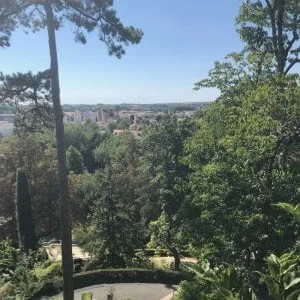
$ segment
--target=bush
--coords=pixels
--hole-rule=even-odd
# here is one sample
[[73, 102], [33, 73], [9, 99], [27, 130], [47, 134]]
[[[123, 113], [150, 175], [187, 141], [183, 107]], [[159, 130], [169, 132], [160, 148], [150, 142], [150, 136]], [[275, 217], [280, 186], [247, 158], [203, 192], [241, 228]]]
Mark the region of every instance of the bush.
[[61, 264], [60, 262], [52, 263], [48, 261], [40, 265], [35, 266], [33, 271], [35, 276], [40, 280], [49, 280], [49, 279], [62, 276]]
[[138, 268], [150, 270], [154, 269], [154, 264], [151, 260], [147, 255], [147, 254], [144, 250], [140, 250], [136, 252], [134, 257], [125, 261], [126, 262], [126, 266], [130, 268]]
[[0, 299], [10, 299], [14, 300], [15, 298], [15, 296], [10, 296], [13, 295], [14, 295], [15, 290], [15, 286], [10, 282], [7, 282], [1, 286], [0, 289]]
[[186, 279], [182, 275], [176, 272], [169, 272], [161, 270], [155, 270], [133, 269], [109, 269], [105, 270], [101, 270], [82, 273], [74, 276], [74, 286], [77, 288], [81, 288], [87, 286], [103, 283], [110, 283], [133, 282], [161, 283], [170, 284], [178, 284], [181, 280]]
[[18, 260], [19, 253], [20, 251], [12, 246], [12, 242], [7, 239], [0, 242], [0, 285], [4, 284], [6, 282], [11, 280], [11, 279], [14, 275], [14, 273]]
[[92, 300], [93, 294], [90, 292], [83, 292], [85, 293], [81, 294], [81, 300]]
[[[74, 289], [78, 289], [98, 284], [107, 283], [131, 283], [135, 282], [146, 283], [154, 283], [175, 284], [179, 284], [183, 280], [191, 279], [189, 275], [176, 272], [157, 270], [131, 269], [105, 269], [103, 270], [99, 270], [75, 274], [73, 278], [74, 285]], [[57, 294], [61, 291], [62, 287], [62, 280], [60, 279], [53, 282], [46, 283], [39, 293], [36, 294], [34, 298], [42, 296], [51, 296]]]

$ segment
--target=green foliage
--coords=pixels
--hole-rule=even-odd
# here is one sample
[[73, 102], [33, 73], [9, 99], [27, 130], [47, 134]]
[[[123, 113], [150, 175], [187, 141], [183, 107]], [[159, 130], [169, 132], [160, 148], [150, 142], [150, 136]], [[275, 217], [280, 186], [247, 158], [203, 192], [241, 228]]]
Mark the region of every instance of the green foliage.
[[[150, 283], [179, 284], [183, 280], [191, 279], [188, 274], [182, 274], [177, 272], [158, 270], [132, 269], [106, 269], [104, 270], [98, 270], [76, 274], [74, 276], [74, 288], [79, 289], [87, 287], [94, 285], [105, 283], [131, 283], [133, 282]], [[62, 289], [62, 281], [60, 280], [48, 281], [39, 292], [34, 296], [52, 296], [58, 294]]]
[[32, 210], [31, 203], [31, 197], [29, 192], [29, 188], [26, 174], [24, 169], [18, 169], [17, 172], [16, 195], [16, 216], [18, 233], [20, 249], [21, 248], [26, 251], [35, 249], [37, 244], [37, 240], [36, 236]]
[[154, 269], [154, 265], [153, 262], [151, 262], [150, 258], [146, 255], [145, 251], [138, 251], [134, 254], [136, 255], [130, 260], [132, 261], [125, 263], [131, 268], [135, 268], [150, 269]]
[[49, 279], [57, 278], [62, 276], [62, 267], [60, 262], [52, 263], [50, 261], [46, 261], [44, 262], [40, 262], [35, 264], [33, 271], [33, 273], [39, 281], [49, 281]]
[[23, 253], [18, 249], [14, 248], [10, 240], [5, 240], [0, 243], [0, 299], [15, 299], [17, 294], [22, 299], [31, 299], [34, 295], [42, 290], [47, 282], [51, 282], [61, 277], [61, 264], [57, 263], [53, 264], [43, 258], [42, 251], [41, 249], [35, 252]]
[[[54, 117], [51, 102], [50, 84], [49, 71], [44, 71], [34, 75], [30, 72], [24, 74], [20, 73], [5, 76], [0, 73], [0, 103], [8, 104], [15, 115], [14, 118], [14, 130], [19, 135], [30, 132], [42, 131], [46, 128], [53, 128], [54, 124]], [[23, 105], [27, 103], [27, 107]]]
[[85, 169], [84, 162], [83, 158], [81, 154], [76, 148], [71, 145], [68, 149], [66, 153], [67, 160], [67, 164], [69, 172], [73, 172], [76, 174], [82, 174]]
[[255, 87], [258, 82], [265, 79], [268, 76], [272, 74], [272, 56], [267, 54], [263, 54], [258, 50], [249, 52], [243, 51], [238, 53], [234, 52], [227, 55], [224, 62], [216, 62], [213, 69], [210, 70], [207, 78], [195, 83], [194, 89], [197, 90], [204, 88], [218, 88], [221, 92], [221, 98], [229, 98], [238, 95], [243, 96], [245, 91], [251, 87]]
[[140, 247], [142, 242], [141, 233], [142, 229], [139, 225], [139, 219], [140, 203], [137, 199], [136, 187], [138, 183], [137, 179], [138, 151], [137, 141], [133, 135], [129, 133], [122, 135], [109, 137], [96, 149], [95, 154], [96, 160], [103, 169], [96, 172], [94, 176], [89, 176], [88, 181], [84, 181], [83, 188], [84, 197], [88, 199], [90, 206], [88, 221], [86, 228], [82, 228], [75, 233], [75, 237], [85, 248], [90, 253], [94, 256], [95, 262], [101, 261], [101, 267], [107, 267], [111, 266], [116, 267], [125, 266], [125, 260], [130, 260], [134, 255], [134, 249]]
[[264, 54], [271, 54], [276, 62], [276, 71], [279, 73], [288, 73], [291, 68], [297, 63], [299, 62], [298, 55], [300, 50], [299, 47], [299, 36], [300, 32], [299, 25], [299, 2], [296, 0], [276, 1], [247, 0], [242, 3], [239, 14], [236, 20], [240, 37], [246, 44], [246, 49], [251, 51], [259, 49]]
[[129, 269], [108, 269], [104, 270], [98, 270], [74, 275], [74, 286], [77, 288], [81, 288], [97, 284], [106, 283], [131, 282], [158, 283], [173, 284], [178, 284], [182, 279], [186, 279], [185, 276], [176, 272], [157, 270], [130, 269]]
[[204, 261], [197, 266], [190, 266], [186, 265], [186, 268], [195, 274], [197, 276], [189, 283], [184, 281], [181, 285], [176, 299], [197, 299], [201, 300], [208, 299], [216, 299], [237, 300], [244, 299], [255, 300], [256, 298], [250, 287], [243, 283], [239, 277], [236, 269], [232, 266], [222, 266], [219, 268], [211, 269], [208, 261]]
[[10, 240], [2, 240], [0, 244], [0, 285], [10, 280], [14, 275], [14, 270], [15, 270], [18, 258], [19, 252], [16, 248], [13, 247]]
[[92, 292], [85, 292], [81, 294], [81, 300], [92, 300], [93, 294]]
[[285, 203], [279, 202], [281, 203], [273, 204], [276, 206], [284, 210], [292, 215], [299, 224], [300, 222], [300, 204], [298, 204], [295, 206], [294, 206], [289, 203]]
[[292, 76], [282, 77], [275, 76], [259, 84], [258, 88], [245, 91], [245, 96], [241, 100], [239, 96], [232, 97], [230, 102], [226, 100], [212, 104], [207, 110], [204, 117], [199, 121], [199, 128], [196, 134], [186, 145], [186, 161], [192, 171], [189, 178], [189, 185], [194, 208], [194, 216], [189, 222], [191, 240], [195, 247], [201, 248], [209, 246], [215, 259], [232, 263], [242, 263], [248, 270], [261, 269], [264, 264], [264, 257], [270, 252], [281, 253], [293, 245], [295, 241], [295, 226], [287, 215], [281, 214], [272, 204], [281, 201], [286, 201], [296, 204], [298, 200], [299, 164], [297, 153], [299, 138], [297, 133], [299, 129], [299, 92], [298, 79]]
[[102, 134], [97, 124], [90, 121], [85, 122], [87, 123], [81, 124], [68, 124], [65, 126], [65, 130], [66, 148], [73, 147], [77, 149], [80, 153], [83, 158], [84, 165], [89, 172], [94, 172], [96, 167], [94, 157], [94, 152], [97, 146], [106, 139], [106, 134]]
[[42, 288], [44, 283], [36, 278], [32, 270], [34, 265], [34, 258], [30, 255], [21, 254], [19, 257], [14, 274], [14, 278], [11, 280], [14, 285], [14, 293], [22, 299], [31, 299], [33, 295], [35, 295]]
[[[53, 3], [53, 10], [57, 15], [55, 17], [57, 29], [64, 24], [61, 16], [63, 13], [64, 20], [69, 22], [77, 28], [75, 36], [76, 41], [84, 44], [87, 42], [86, 33], [97, 30], [99, 39], [106, 44], [109, 54], [121, 58], [125, 53], [124, 45], [135, 44], [139, 43], [143, 35], [142, 31], [131, 26], [124, 26], [116, 15], [116, 11], [112, 7], [114, 2], [110, 1], [98, 1], [94, 0], [87, 3], [81, 0], [75, 3], [68, 1], [61, 3]], [[12, 31], [19, 27], [26, 27], [36, 31], [46, 27], [46, 15], [36, 12], [36, 4], [40, 12], [45, 10], [43, 3], [29, 3], [25, 0], [19, 1], [14, 0], [12, 1], [2, 1], [0, 8], [0, 47], [10, 46], [9, 41]]]
[[0, 144], [0, 154], [5, 158], [6, 164], [6, 175], [0, 178], [0, 187], [2, 194], [0, 198], [1, 214], [2, 218], [10, 220], [4, 227], [0, 226], [0, 234], [3, 234], [2, 237], [8, 237], [12, 239], [16, 238], [15, 233], [16, 229], [15, 218], [10, 218], [15, 215], [15, 194], [16, 172], [19, 167], [23, 167], [26, 171], [29, 180], [31, 199], [31, 203], [34, 214], [35, 227], [37, 236], [53, 235], [59, 229], [59, 217], [58, 192], [56, 151], [44, 138], [48, 133], [41, 133], [27, 134], [19, 137], [14, 135], [3, 139]]
[[116, 158], [119, 154], [124, 152], [126, 149], [126, 143], [132, 138], [132, 134], [130, 133], [122, 133], [124, 134], [116, 135], [112, 135], [105, 139], [104, 142], [99, 145], [98, 146], [95, 150], [94, 154], [95, 158], [95, 161], [99, 167], [103, 169], [106, 165], [111, 164], [113, 160], [116, 160]]
[[[102, 262], [102, 266], [106, 267], [110, 266], [115, 267], [125, 266], [124, 258], [133, 256], [135, 247], [139, 246], [140, 240], [138, 237], [139, 231], [137, 225], [131, 217], [131, 212], [126, 210], [125, 203], [126, 198], [120, 194], [122, 186], [118, 186], [113, 176], [117, 176], [113, 172], [111, 168], [106, 168], [103, 173], [96, 174], [97, 178], [97, 190], [90, 217], [90, 222], [81, 235], [75, 234], [75, 238], [80, 241], [88, 252], [93, 255]], [[130, 207], [128, 202], [128, 204], [128, 210]]]
[[269, 255], [267, 259], [268, 273], [261, 274], [261, 281], [267, 285], [269, 295], [272, 299], [281, 300], [288, 300], [299, 299], [300, 293], [300, 269], [297, 265], [299, 258], [292, 253], [285, 253], [281, 257], [277, 257], [273, 254]]
[[22, 299], [32, 299], [32, 297], [42, 289], [46, 281], [52, 281], [57, 275], [61, 276], [61, 269], [58, 273], [58, 268], [51, 266], [51, 263], [41, 261], [40, 258], [39, 251], [35, 252], [24, 253], [12, 247], [10, 241], [3, 241], [0, 245], [0, 287], [0, 299], [14, 299], [18, 296]]
[[121, 118], [123, 119], [119, 119], [115, 124], [113, 129], [124, 130], [128, 130], [130, 126], [132, 123], [131, 119], [127, 118], [129, 119]]
[[[189, 169], [181, 161], [181, 156], [185, 141], [190, 137], [194, 130], [195, 126], [192, 120], [188, 119], [181, 122], [175, 117], [167, 115], [159, 121], [147, 127], [141, 139], [141, 179], [145, 181], [146, 188], [141, 182], [141, 194], [144, 200], [142, 215], [147, 220], [152, 221], [150, 228], [151, 241], [149, 246], [167, 248], [174, 256], [176, 262], [174, 268], [179, 269], [179, 259], [180, 249], [184, 247], [186, 241], [183, 231], [185, 225], [183, 208], [186, 204], [185, 193], [181, 187], [187, 176]], [[154, 211], [156, 214], [156, 221], [154, 221]]]

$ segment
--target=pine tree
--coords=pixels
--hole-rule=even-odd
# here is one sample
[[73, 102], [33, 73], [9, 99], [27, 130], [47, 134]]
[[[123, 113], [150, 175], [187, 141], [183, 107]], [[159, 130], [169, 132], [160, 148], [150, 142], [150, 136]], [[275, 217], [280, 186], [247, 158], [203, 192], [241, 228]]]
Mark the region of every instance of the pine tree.
[[26, 172], [21, 168], [17, 169], [16, 188], [16, 196], [15, 200], [16, 208], [16, 215], [18, 234], [20, 248], [26, 251], [35, 249], [37, 244], [37, 240], [36, 236], [32, 210], [31, 204], [31, 200]]

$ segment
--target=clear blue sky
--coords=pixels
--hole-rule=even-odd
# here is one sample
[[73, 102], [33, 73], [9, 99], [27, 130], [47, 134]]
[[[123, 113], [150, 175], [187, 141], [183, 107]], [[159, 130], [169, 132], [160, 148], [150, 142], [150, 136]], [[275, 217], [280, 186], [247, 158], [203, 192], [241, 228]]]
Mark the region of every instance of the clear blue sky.
[[[144, 36], [140, 44], [128, 47], [126, 55], [120, 60], [114, 57], [108, 56], [104, 44], [98, 41], [96, 34], [90, 34], [86, 45], [77, 44], [73, 40], [72, 29], [68, 25], [57, 33], [58, 48], [62, 97], [62, 103], [147, 103], [197, 101], [210, 101], [216, 98], [218, 91], [211, 89], [196, 92], [192, 89], [195, 81], [205, 77], [208, 71], [216, 60], [222, 60], [227, 53], [238, 50], [243, 47], [235, 30], [235, 18], [242, 0], [212, 0], [208, 1], [196, 0], [187, 1], [177, 0], [115, 0], [115, 7], [124, 24], [137, 26], [144, 31]], [[1, 51], [0, 58], [0, 70], [6, 73], [31, 71], [35, 72], [49, 68], [49, 60], [47, 38], [45, 30], [35, 34], [25, 34], [21, 31], [17, 31], [13, 35], [10, 48]]]

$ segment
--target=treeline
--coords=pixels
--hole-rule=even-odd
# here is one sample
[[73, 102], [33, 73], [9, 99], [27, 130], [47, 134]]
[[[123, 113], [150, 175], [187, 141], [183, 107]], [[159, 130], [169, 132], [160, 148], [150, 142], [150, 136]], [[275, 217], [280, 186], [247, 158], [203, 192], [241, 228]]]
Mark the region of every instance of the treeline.
[[[65, 129], [70, 200], [73, 226], [76, 239], [87, 248], [90, 253], [97, 252], [97, 258], [108, 266], [118, 267], [126, 265], [125, 259], [134, 256], [135, 249], [144, 248], [149, 240], [149, 223], [158, 219], [163, 211], [165, 216], [173, 216], [179, 210], [185, 194], [175, 187], [188, 175], [188, 168], [180, 161], [185, 141], [195, 130], [195, 120], [189, 118], [179, 122], [176, 117], [168, 115], [158, 122], [145, 128], [141, 138], [136, 138], [130, 133], [115, 135], [101, 131], [95, 123], [89, 122], [82, 125], [67, 125]], [[30, 188], [34, 220], [38, 238], [47, 240], [60, 237], [60, 229], [55, 140], [54, 132], [50, 130], [4, 138], [0, 145], [1, 155], [5, 158], [6, 175], [0, 182], [3, 193], [1, 200], [1, 215], [7, 222], [1, 228], [2, 238], [8, 237], [16, 239], [15, 211], [14, 203], [17, 171], [21, 165], [25, 168]], [[178, 246], [169, 244], [171, 241], [157, 241], [154, 246], [166, 247], [173, 253]], [[111, 258], [101, 259], [108, 253]]]

